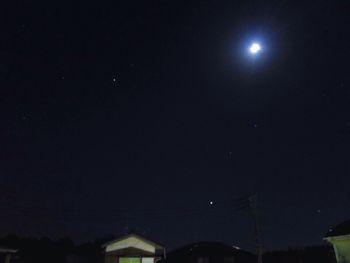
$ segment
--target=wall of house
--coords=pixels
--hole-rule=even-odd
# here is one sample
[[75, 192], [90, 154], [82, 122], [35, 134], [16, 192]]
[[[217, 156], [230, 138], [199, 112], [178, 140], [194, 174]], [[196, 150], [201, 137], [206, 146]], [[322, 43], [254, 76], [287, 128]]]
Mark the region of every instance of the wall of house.
[[105, 257], [104, 263], [118, 263], [119, 259], [119, 257], [114, 255], [110, 255], [106, 254]]
[[334, 240], [332, 241], [335, 252], [337, 258], [337, 262], [340, 263], [350, 263], [350, 237], [345, 239]]
[[119, 257], [115, 255], [106, 255], [105, 258], [105, 263], [154, 263], [154, 257]]

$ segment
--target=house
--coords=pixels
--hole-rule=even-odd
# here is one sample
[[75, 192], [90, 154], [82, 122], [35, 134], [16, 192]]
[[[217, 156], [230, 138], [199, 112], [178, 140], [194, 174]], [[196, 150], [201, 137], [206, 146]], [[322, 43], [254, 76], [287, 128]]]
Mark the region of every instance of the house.
[[180, 248], [169, 253], [167, 257], [166, 263], [256, 263], [256, 256], [249, 252], [242, 250], [235, 246], [231, 246], [224, 244], [220, 242], [214, 242], [199, 242], [188, 245]]
[[165, 249], [163, 246], [140, 235], [134, 234], [130, 234], [125, 236], [118, 239], [113, 240], [103, 245], [105, 258], [105, 263], [155, 263], [165, 257]]
[[337, 262], [340, 263], [350, 263], [350, 220], [341, 223], [335, 226], [336, 227], [331, 227], [324, 238], [326, 240], [332, 244], [336, 257]]
[[3, 263], [10, 263], [12, 255], [13, 256], [16, 252], [17, 254], [17, 250], [7, 248], [3, 247], [0, 247], [0, 262]]

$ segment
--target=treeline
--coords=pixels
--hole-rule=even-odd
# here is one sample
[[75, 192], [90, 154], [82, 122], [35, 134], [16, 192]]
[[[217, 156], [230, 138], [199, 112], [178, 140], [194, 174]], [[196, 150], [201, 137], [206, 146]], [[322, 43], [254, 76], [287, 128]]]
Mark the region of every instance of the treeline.
[[11, 263], [89, 263], [103, 263], [103, 255], [101, 245], [113, 239], [113, 236], [97, 239], [92, 242], [77, 245], [69, 238], [63, 238], [55, 240], [46, 237], [40, 238], [21, 238], [14, 235], [10, 235], [0, 239], [0, 246], [8, 248], [17, 249], [18, 253], [11, 258]]
[[290, 248], [287, 250], [266, 252], [263, 256], [263, 263], [336, 263], [335, 255], [332, 247], [327, 245], [322, 246], [315, 246], [295, 248]]

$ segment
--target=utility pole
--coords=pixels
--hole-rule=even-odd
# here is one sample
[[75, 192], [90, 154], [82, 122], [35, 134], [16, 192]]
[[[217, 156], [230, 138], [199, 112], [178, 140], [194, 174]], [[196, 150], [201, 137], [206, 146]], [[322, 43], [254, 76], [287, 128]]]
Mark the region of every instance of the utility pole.
[[248, 208], [249, 208], [250, 212], [251, 213], [254, 225], [254, 234], [256, 247], [257, 257], [257, 263], [262, 263], [262, 257], [263, 251], [261, 234], [257, 215], [257, 194], [253, 194], [243, 198], [238, 199], [239, 203], [238, 204], [237, 210], [244, 210]]
[[263, 255], [262, 241], [260, 229], [258, 222], [257, 213], [257, 198], [256, 194], [255, 194], [248, 197], [249, 205], [250, 210], [253, 218], [254, 226], [254, 232], [256, 245], [257, 253], [257, 263], [262, 263], [262, 253]]

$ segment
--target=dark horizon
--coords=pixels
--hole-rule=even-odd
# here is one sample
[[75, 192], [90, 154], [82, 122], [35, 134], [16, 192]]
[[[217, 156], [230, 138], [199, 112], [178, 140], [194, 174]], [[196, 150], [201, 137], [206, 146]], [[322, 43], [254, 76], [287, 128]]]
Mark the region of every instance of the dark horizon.
[[[124, 233], [126, 226], [164, 242], [169, 248], [199, 240], [216, 240], [254, 250], [254, 236], [251, 216], [245, 211], [236, 211], [234, 200], [252, 193], [258, 194], [258, 213], [265, 248], [271, 249], [320, 244], [329, 227], [350, 218], [348, 186], [350, 182], [350, 76], [349, 72], [350, 48], [350, 4], [344, 0], [300, 3], [270, 0], [228, 1], [138, 1], [130, 3], [123, 1], [107, 1], [103, 3], [84, 1], [50, 3], [42, 1], [31, 3], [20, 0], [5, 3], [1, 11], [2, 40], [0, 44], [1, 65], [0, 112], [1, 127], [0, 132], [0, 237], [12, 233], [22, 236], [72, 237], [76, 241]], [[255, 40], [262, 45], [261, 53], [253, 56], [247, 49]]]
[[[0, 247], [11, 249], [21, 250], [21, 246], [34, 246], [40, 243], [47, 244], [51, 243], [63, 248], [72, 247], [76, 248], [90, 246], [98, 247], [102, 248], [104, 244], [117, 239], [127, 236], [129, 234], [123, 234], [119, 236], [115, 236], [111, 234], [103, 237], [97, 237], [93, 239], [78, 242], [70, 237], [66, 236], [59, 237], [53, 238], [46, 236], [28, 236], [22, 237], [15, 234], [9, 234], [0, 238]], [[323, 249], [327, 250], [332, 251], [332, 246], [328, 243], [324, 243], [322, 244], [316, 244], [301, 246], [289, 246], [284, 248], [270, 249], [264, 249], [263, 254], [267, 254], [281, 252], [295, 251], [309, 249]], [[199, 240], [188, 243], [179, 244], [179, 245], [175, 247], [166, 248], [167, 253], [172, 253], [197, 244], [220, 244], [232, 247], [231, 244], [228, 244], [222, 241], [214, 240]], [[237, 246], [234, 246], [240, 250], [251, 253], [251, 254], [256, 255], [256, 249], [254, 248], [250, 250], [248, 249]], [[135, 232], [135, 234], [140, 235], [148, 239], [149, 236], [140, 234]], [[153, 239], [151, 240], [158, 243], [160, 241]], [[166, 245], [162, 243], [163, 247]]]

